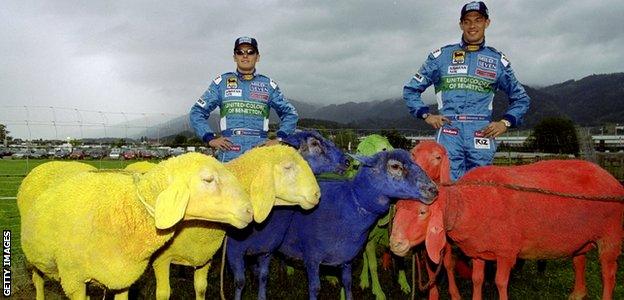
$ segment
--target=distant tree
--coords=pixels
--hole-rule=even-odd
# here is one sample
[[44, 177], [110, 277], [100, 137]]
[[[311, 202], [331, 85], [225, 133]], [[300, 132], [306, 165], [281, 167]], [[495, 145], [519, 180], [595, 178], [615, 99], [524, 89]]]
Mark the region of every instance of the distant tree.
[[409, 150], [411, 149], [412, 145], [411, 141], [409, 140], [403, 135], [395, 129], [393, 129], [389, 131], [382, 130], [381, 135], [385, 136], [393, 147], [396, 148], [404, 149]]
[[578, 155], [579, 153], [579, 145], [577, 133], [573, 121], [567, 118], [557, 117], [549, 117], [541, 120], [534, 128], [532, 133], [527, 140], [528, 147], [537, 151], [551, 153], [571, 154]]
[[339, 147], [348, 150], [352, 150], [356, 148], [357, 146], [358, 141], [356, 133], [352, 130], [340, 130], [334, 137], [334, 143]]
[[126, 144], [126, 140], [122, 138], [117, 140], [112, 144], [116, 147], [119, 148], [120, 148]]
[[200, 146], [204, 145], [203, 141], [198, 138], [199, 137], [194, 136], [190, 138], [189, 138], [186, 143], [189, 145], [194, 146]]
[[6, 125], [4, 124], [0, 124], [0, 143], [3, 143], [6, 138], [7, 141], [11, 141], [12, 139], [12, 137], [7, 135], [10, 133], [7, 129], [6, 131]]
[[174, 139], [173, 143], [178, 146], [186, 144], [188, 138], [183, 135], [179, 134], [175, 136]]
[[72, 145], [72, 148], [78, 147], [78, 146], [82, 145], [82, 141], [77, 139], [72, 139], [68, 142]]

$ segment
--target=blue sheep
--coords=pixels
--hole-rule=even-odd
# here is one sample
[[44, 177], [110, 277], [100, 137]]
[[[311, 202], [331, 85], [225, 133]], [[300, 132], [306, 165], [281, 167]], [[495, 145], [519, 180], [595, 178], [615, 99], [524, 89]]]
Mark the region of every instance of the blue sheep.
[[[228, 263], [235, 276], [236, 292], [235, 299], [241, 299], [243, 288], [245, 284], [245, 256], [253, 256], [258, 257], [260, 289], [258, 295], [258, 299], [265, 299], [266, 293], [266, 285], [271, 254], [279, 247], [294, 213], [295, 209], [288, 207], [274, 207], [271, 213], [265, 221], [260, 224], [253, 223], [241, 230], [232, 230], [228, 232], [226, 255]], [[348, 159], [340, 149], [332, 142], [322, 137], [317, 131], [301, 131], [289, 136], [283, 142], [298, 149], [303, 158], [308, 162], [314, 174], [333, 172], [343, 173], [348, 165]]]
[[[367, 240], [368, 231], [380, 217], [387, 213], [390, 203], [390, 198], [419, 199], [427, 204], [432, 202], [437, 193], [436, 187], [423, 170], [412, 161], [409, 153], [404, 150], [395, 150], [387, 152], [382, 152], [370, 157], [356, 157], [362, 164], [354, 179], [343, 181], [320, 181], [321, 199], [318, 206], [310, 211], [298, 211], [293, 214], [289, 227], [278, 251], [287, 257], [302, 260], [307, 270], [309, 286], [309, 299], [316, 299], [320, 289], [319, 268], [320, 264], [342, 267], [342, 279], [347, 299], [351, 299], [351, 262], [362, 249]], [[260, 269], [260, 273], [264, 274], [268, 271]]]

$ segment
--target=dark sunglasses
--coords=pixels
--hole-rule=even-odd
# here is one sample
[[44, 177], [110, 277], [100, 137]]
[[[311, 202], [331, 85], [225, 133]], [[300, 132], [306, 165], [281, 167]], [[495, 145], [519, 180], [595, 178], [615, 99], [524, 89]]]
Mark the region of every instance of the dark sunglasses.
[[244, 50], [237, 49], [233, 52], [235, 52], [235, 54], [241, 56], [246, 54], [249, 55], [255, 55], [257, 53], [255, 49], [247, 49], [246, 51]]

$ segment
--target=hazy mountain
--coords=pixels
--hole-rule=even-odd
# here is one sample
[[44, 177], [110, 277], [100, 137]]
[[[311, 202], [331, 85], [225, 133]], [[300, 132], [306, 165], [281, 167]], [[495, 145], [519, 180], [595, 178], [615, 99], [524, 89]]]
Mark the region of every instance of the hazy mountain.
[[[588, 126], [602, 124], [608, 122], [616, 123], [624, 121], [624, 72], [604, 75], [592, 75], [577, 81], [573, 80], [537, 89], [528, 86], [524, 87], [532, 100], [530, 108], [525, 118], [522, 128], [531, 128], [546, 116], [567, 116], [580, 126]], [[306, 119], [298, 125], [302, 127], [311, 127], [315, 124], [320, 124], [326, 128], [338, 128], [343, 127], [369, 129], [380, 129], [385, 128], [430, 130], [429, 126], [410, 115], [404, 101], [400, 98], [377, 101], [363, 102], [350, 102], [342, 104], [332, 104], [324, 106], [310, 104], [294, 100], [290, 100], [297, 109], [301, 119]], [[161, 136], [171, 135], [190, 129], [188, 122], [188, 116], [182, 116], [160, 125], [159, 130], [151, 129], [139, 136], [146, 135], [153, 138], [155, 132], [159, 132]], [[499, 91], [495, 96], [493, 118], [498, 119], [503, 115], [508, 105], [508, 98], [504, 93]], [[209, 121], [214, 128], [218, 128], [218, 115], [214, 112]], [[278, 121], [276, 114], [271, 112], [271, 123]], [[437, 107], [431, 106], [432, 111], [437, 111]]]

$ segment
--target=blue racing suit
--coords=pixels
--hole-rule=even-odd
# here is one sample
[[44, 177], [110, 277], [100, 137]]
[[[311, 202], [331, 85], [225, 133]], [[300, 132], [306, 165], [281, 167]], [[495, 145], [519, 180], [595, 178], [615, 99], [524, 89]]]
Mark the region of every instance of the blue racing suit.
[[231, 160], [260, 143], [266, 141], [269, 128], [269, 119], [270, 107], [276, 111], [281, 121], [277, 133], [277, 138], [284, 138], [294, 132], [298, 119], [298, 115], [294, 106], [286, 100], [276, 83], [268, 77], [259, 74], [245, 75], [238, 72], [228, 72], [217, 77], [190, 110], [190, 123], [197, 136], [207, 143], [215, 137], [214, 131], [210, 126], [208, 122], [209, 115], [216, 107], [220, 107], [220, 123], [221, 135], [231, 140], [234, 145], [230, 151], [224, 151], [219, 153], [218, 157], [220, 161], [226, 162]]
[[485, 138], [481, 131], [490, 123], [494, 94], [497, 89], [504, 91], [508, 96], [510, 104], [503, 118], [510, 122], [512, 127], [518, 126], [529, 107], [530, 99], [522, 86], [517, 80], [506, 56], [492, 47], [485, 46], [485, 42], [478, 46], [464, 44], [463, 40], [458, 44], [448, 45], [431, 52], [420, 69], [404, 87], [403, 97], [412, 115], [423, 120], [430, 108], [421, 101], [421, 94], [430, 85], [434, 84], [439, 113], [452, 120], [439, 129], [436, 140], [447, 149], [451, 165], [451, 176], [453, 181], [457, 180], [467, 171], [475, 167], [491, 164], [496, 150], [496, 145], [493, 139]]

